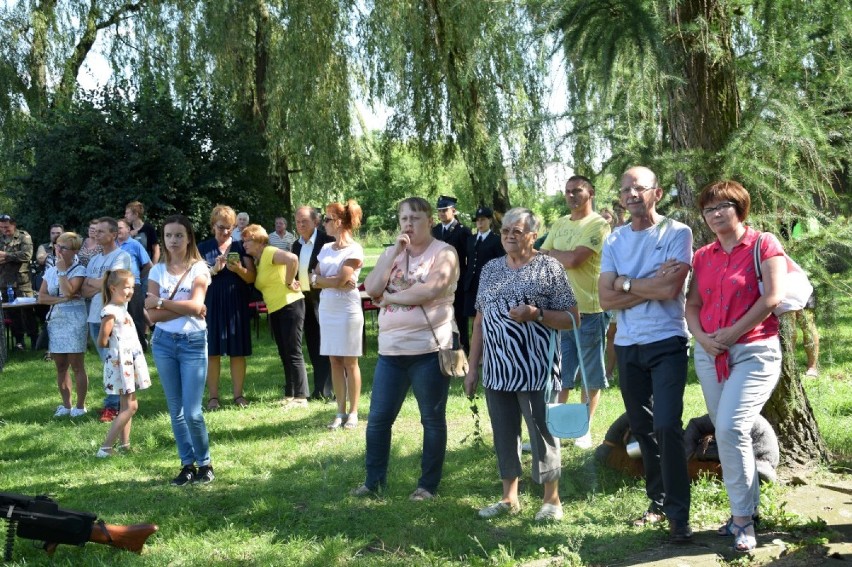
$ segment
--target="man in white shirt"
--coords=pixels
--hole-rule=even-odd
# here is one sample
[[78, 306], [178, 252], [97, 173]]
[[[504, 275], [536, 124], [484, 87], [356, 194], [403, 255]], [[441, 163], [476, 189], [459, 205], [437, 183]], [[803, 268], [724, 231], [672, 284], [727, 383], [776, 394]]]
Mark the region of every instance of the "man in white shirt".
[[287, 220], [283, 217], [275, 217], [275, 230], [269, 234], [269, 245], [273, 246], [286, 251], [291, 251], [292, 246], [296, 239], [294, 235], [286, 230], [287, 228]]
[[308, 352], [314, 370], [314, 381], [313, 390], [310, 397], [317, 400], [332, 398], [332, 389], [329, 357], [320, 355], [320, 345], [321, 333], [318, 314], [321, 289], [311, 289], [309, 280], [310, 274], [317, 265], [317, 256], [324, 245], [336, 240], [319, 229], [320, 214], [310, 206], [301, 206], [295, 211], [296, 229], [300, 237], [292, 245], [292, 253], [299, 257], [299, 272], [298, 277], [305, 303], [304, 339], [307, 344]]
[[233, 230], [231, 236], [233, 241], [241, 241], [241, 234], [243, 229], [248, 225], [250, 220], [249, 216], [247, 212], [241, 212], [237, 214], [236, 220], [237, 224]]

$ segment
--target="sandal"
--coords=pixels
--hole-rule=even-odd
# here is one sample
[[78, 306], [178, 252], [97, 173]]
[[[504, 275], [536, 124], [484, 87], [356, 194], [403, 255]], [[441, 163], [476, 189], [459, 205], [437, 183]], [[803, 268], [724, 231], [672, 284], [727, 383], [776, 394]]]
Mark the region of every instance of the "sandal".
[[[719, 527], [716, 533], [720, 536], [733, 536], [734, 532], [730, 529], [733, 523], [733, 516], [730, 516], [727, 521], [723, 525]], [[758, 512], [752, 515], [752, 523], [756, 529], [760, 523], [761, 518]]]
[[241, 395], [234, 397], [234, 404], [240, 408], [244, 408], [248, 406], [249, 404], [245, 397]]
[[734, 544], [734, 551], [741, 553], [747, 553], [755, 549], [757, 545], [755, 536], [746, 534], [747, 527], [753, 527], [753, 522], [749, 522], [741, 526], [732, 521], [730, 525], [730, 529], [735, 537]]
[[333, 421], [328, 424], [327, 427], [330, 430], [335, 430], [339, 429], [343, 425], [343, 421], [347, 414], [337, 414]]
[[346, 420], [342, 428], [349, 430], [356, 429], [358, 426], [358, 418], [357, 414], [350, 414], [344, 419]]
[[220, 407], [219, 401], [217, 397], [212, 397], [208, 399], [207, 410], [210, 411], [215, 411], [219, 409]]
[[46, 362], [51, 362], [54, 360], [53, 359], [50, 352], [45, 352], [43, 359]]

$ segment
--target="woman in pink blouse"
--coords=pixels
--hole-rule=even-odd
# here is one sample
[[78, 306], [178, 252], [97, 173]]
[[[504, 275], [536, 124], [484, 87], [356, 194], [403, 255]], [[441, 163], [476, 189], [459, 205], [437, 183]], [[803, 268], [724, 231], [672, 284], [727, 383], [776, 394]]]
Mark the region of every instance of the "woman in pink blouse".
[[761, 233], [743, 224], [750, 210], [750, 196], [742, 185], [734, 181], [720, 181], [704, 187], [698, 198], [704, 220], [717, 237], [716, 241], [698, 250], [693, 258], [694, 278], [687, 298], [686, 317], [689, 329], [695, 338], [695, 365], [710, 417], [713, 422], [732, 516], [719, 530], [719, 535], [734, 535], [734, 550], [746, 553], [756, 547], [754, 520], [758, 513], [759, 483], [750, 434], [754, 421], [771, 394], [780, 376], [781, 354], [778, 333], [778, 319], [771, 313], [784, 296], [783, 276], [786, 272], [786, 257], [778, 239], [766, 232], [760, 242], [759, 258], [765, 292], [760, 294], [754, 263], [754, 248]]

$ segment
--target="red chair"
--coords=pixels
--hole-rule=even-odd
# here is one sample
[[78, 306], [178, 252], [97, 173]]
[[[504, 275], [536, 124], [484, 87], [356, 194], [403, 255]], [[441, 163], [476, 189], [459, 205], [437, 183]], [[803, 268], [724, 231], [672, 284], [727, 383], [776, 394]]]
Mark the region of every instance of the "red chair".
[[374, 312], [375, 316], [371, 318], [371, 323], [375, 329], [375, 324], [378, 312], [381, 308], [372, 302], [371, 298], [366, 294], [363, 282], [358, 288], [361, 296], [361, 306], [363, 311], [366, 318], [368, 312]]
[[262, 301], [249, 302], [249, 307], [253, 312], [252, 318], [254, 319], [255, 323], [256, 334], [256, 338], [259, 339], [259, 335], [260, 317], [261, 314], [267, 314], [267, 320], [268, 318], [268, 312], [266, 304]]

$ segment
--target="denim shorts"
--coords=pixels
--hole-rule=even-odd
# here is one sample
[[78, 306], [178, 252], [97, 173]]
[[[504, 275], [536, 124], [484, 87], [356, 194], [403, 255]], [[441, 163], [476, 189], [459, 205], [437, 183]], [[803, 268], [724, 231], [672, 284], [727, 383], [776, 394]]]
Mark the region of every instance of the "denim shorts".
[[562, 385], [564, 389], [582, 388], [582, 379], [579, 371], [580, 365], [574, 334], [579, 332], [579, 339], [588, 388], [594, 390], [600, 390], [608, 387], [604, 367], [604, 355], [606, 334], [611, 318], [611, 312], [606, 311], [599, 313], [581, 313], [581, 324], [578, 330], [564, 330], [560, 332], [562, 357]]

